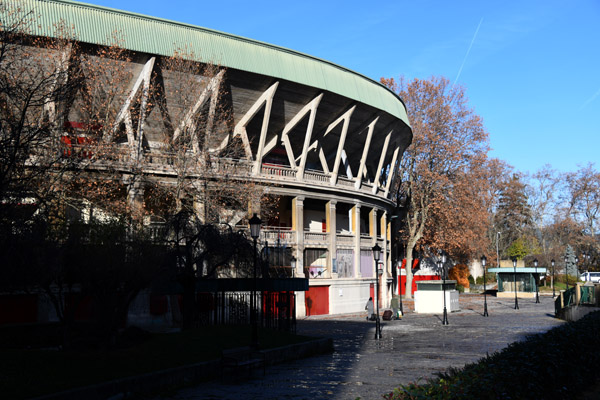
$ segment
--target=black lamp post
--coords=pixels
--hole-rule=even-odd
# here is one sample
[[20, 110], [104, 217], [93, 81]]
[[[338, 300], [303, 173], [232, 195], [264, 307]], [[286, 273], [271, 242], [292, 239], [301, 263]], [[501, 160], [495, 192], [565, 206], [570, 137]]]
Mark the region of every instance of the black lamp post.
[[515, 304], [514, 309], [519, 309], [518, 302], [517, 290], [516, 273], [517, 258], [515, 257], [511, 260], [513, 261], [514, 275], [514, 282], [515, 300]]
[[554, 261], [554, 257], [550, 262], [552, 265], [552, 298], [554, 298], [556, 297], [556, 293], [554, 291], [554, 263], [557, 261]]
[[447, 325], [449, 324], [447, 315], [446, 298], [446, 286], [445, 282], [446, 278], [445, 269], [446, 256], [444, 252], [442, 252], [440, 259], [439, 257], [440, 268], [442, 269], [443, 287], [443, 318], [442, 323], [443, 325]]
[[555, 297], [555, 285], [554, 281], [555, 273], [555, 260], [553, 259], [551, 260], [552, 270], [552, 282], [553, 300]]
[[376, 272], [376, 326], [375, 339], [381, 339], [381, 332], [379, 310], [379, 283], [380, 275], [379, 266], [379, 262], [381, 254], [381, 248], [378, 244], [374, 244], [376, 245], [372, 247], [373, 256], [375, 264]]
[[534, 303], [540, 303], [539, 298], [538, 282], [537, 275], [538, 260], [536, 259], [534, 259], [534, 263], [535, 271], [534, 277], [536, 290], [536, 302]]
[[484, 287], [484, 311], [483, 316], [486, 317], [488, 316], [487, 300], [486, 295], [486, 263], [486, 259], [485, 255], [481, 257], [481, 261], [483, 269]]
[[253, 240], [254, 244], [254, 262], [253, 281], [253, 285], [251, 297], [251, 314], [252, 336], [252, 347], [258, 348], [259, 344], [258, 339], [257, 312], [256, 308], [257, 308], [256, 294], [257, 288], [257, 240], [260, 234], [261, 223], [262, 222], [255, 212], [253, 216], [249, 221], [250, 229], [250, 234]]

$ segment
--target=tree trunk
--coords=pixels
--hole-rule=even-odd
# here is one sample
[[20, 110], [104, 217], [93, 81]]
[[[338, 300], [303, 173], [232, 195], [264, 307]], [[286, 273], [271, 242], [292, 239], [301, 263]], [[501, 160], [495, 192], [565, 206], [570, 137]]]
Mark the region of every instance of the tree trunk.
[[413, 275], [412, 271], [413, 257], [413, 250], [416, 242], [411, 241], [407, 244], [406, 253], [406, 259], [405, 270], [406, 274], [405, 297], [407, 299], [412, 299], [412, 289]]
[[413, 277], [411, 265], [412, 265], [412, 251], [410, 252], [407, 251], [406, 263], [405, 270], [406, 274], [405, 291], [405, 299], [412, 299], [412, 285]]

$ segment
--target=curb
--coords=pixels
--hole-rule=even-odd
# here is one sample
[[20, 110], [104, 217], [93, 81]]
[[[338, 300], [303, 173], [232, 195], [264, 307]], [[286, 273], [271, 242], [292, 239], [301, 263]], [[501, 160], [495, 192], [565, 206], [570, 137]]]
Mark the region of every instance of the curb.
[[[220, 377], [221, 371], [221, 360], [213, 360], [149, 373], [110, 381], [37, 397], [33, 400], [81, 400], [122, 399], [134, 394], [155, 392], [170, 388], [205, 382]], [[268, 366], [321, 354], [333, 352], [333, 340], [329, 338], [322, 338], [296, 344], [259, 351], [265, 356], [265, 362]]]

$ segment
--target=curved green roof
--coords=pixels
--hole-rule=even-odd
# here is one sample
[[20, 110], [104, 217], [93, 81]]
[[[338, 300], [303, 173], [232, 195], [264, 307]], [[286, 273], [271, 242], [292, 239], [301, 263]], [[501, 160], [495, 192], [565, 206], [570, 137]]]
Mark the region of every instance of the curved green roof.
[[54, 36], [54, 25], [62, 21], [73, 27], [79, 41], [97, 44], [112, 44], [111, 39], [113, 33], [118, 32], [122, 35], [124, 48], [134, 51], [166, 56], [172, 56], [174, 52], [183, 48], [197, 55], [199, 61], [214, 63], [226, 67], [284, 79], [336, 93], [385, 111], [409, 124], [404, 104], [396, 94], [376, 81], [330, 62], [298, 52], [269, 44], [221, 32], [195, 26], [73, 1], [47, 0], [9, 0], [4, 3], [19, 7], [24, 11], [33, 10], [39, 20], [31, 29], [33, 34], [41, 36]]

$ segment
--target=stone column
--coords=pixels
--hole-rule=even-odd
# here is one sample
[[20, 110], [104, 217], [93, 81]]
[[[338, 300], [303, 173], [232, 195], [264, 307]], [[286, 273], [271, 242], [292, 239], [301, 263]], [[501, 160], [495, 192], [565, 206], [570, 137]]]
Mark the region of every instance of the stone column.
[[207, 211], [205, 205], [205, 200], [204, 202], [205, 197], [200, 195], [196, 195], [194, 198], [194, 202], [193, 206], [194, 210], [200, 221], [203, 224], [207, 222], [206, 213]]
[[128, 205], [136, 216], [140, 216], [140, 218], [143, 213], [144, 195], [144, 187], [143, 183], [138, 181], [134, 178], [126, 181], [127, 185], [127, 201]]
[[[337, 202], [332, 200], [326, 203], [326, 230], [329, 235], [328, 254], [329, 252], [328, 260], [328, 264], [331, 268], [331, 272], [336, 274], [335, 278], [338, 272], [337, 267], [337, 238], [336, 231], [337, 233], [336, 222], [336, 206]], [[334, 264], [336, 267], [335, 271], [333, 270]], [[332, 274], [332, 278], [334, 277]]]
[[357, 203], [352, 209], [351, 216], [352, 214], [352, 231], [354, 235], [354, 276], [359, 279], [361, 276], [360, 268], [361, 256], [360, 252], [361, 248], [360, 243], [360, 210], [361, 206]]
[[304, 219], [303, 212], [303, 205], [304, 197], [299, 196], [292, 199], [292, 228], [296, 233], [296, 272], [295, 276], [300, 277], [304, 277], [304, 261], [303, 257], [304, 247], [304, 228], [303, 223]]
[[385, 298], [382, 299], [385, 306], [389, 305], [391, 300], [390, 293], [391, 293], [387, 286], [387, 278], [391, 275], [390, 266], [390, 259], [388, 253], [388, 232], [387, 213], [384, 211], [380, 219], [380, 238], [383, 239], [382, 248], [383, 270], [382, 283], [385, 288], [384, 295], [385, 293]]

